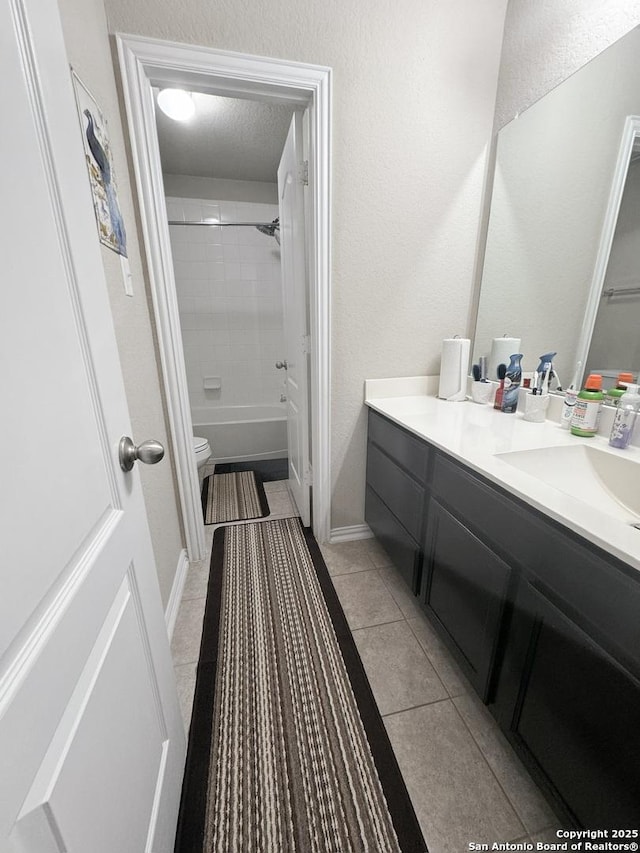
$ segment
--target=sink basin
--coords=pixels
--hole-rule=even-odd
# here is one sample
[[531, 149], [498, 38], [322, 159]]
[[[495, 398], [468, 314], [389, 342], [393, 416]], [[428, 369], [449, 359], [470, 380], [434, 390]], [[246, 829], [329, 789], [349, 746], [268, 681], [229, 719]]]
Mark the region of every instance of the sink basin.
[[624, 456], [583, 444], [571, 446], [556, 446], [494, 454], [494, 456], [562, 492], [621, 520], [632, 522], [640, 519], [640, 462], [636, 456]]

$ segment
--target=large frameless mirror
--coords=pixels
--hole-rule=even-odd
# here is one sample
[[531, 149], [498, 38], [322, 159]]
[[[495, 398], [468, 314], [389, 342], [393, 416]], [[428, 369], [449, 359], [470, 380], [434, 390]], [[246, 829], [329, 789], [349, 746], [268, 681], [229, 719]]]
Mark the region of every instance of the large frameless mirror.
[[640, 291], [601, 297], [602, 290], [640, 287], [633, 232], [640, 228], [640, 180], [636, 176], [634, 116], [640, 116], [640, 28], [633, 30], [503, 128], [499, 133], [496, 166], [474, 346], [474, 361], [490, 352], [492, 339], [506, 335], [520, 338], [524, 370], [534, 370], [542, 353], [557, 352], [554, 364], [562, 382], [567, 385], [579, 359], [584, 368], [614, 374], [617, 370], [640, 371], [640, 349], [634, 336], [625, 332], [640, 326]]

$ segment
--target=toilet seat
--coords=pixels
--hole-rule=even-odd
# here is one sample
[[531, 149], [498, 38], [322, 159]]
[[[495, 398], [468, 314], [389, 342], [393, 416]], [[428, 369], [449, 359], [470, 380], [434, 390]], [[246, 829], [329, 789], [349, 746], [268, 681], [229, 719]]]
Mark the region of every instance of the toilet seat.
[[192, 439], [193, 451], [195, 457], [198, 470], [201, 471], [211, 458], [212, 454], [208, 439], [201, 437], [195, 435]]

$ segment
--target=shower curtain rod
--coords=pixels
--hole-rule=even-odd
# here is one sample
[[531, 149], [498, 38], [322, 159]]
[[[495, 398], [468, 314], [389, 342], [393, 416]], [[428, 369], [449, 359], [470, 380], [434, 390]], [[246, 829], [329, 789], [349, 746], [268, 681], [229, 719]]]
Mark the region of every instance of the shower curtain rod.
[[601, 296], [609, 298], [618, 295], [635, 295], [640, 294], [640, 287], [631, 287], [627, 288], [615, 287], [610, 287], [610, 288], [603, 290]]
[[263, 226], [268, 227], [272, 225], [272, 223], [258, 222], [219, 222], [197, 221], [179, 221], [169, 220], [168, 225], [193, 226], [224, 227], [236, 227], [240, 226], [253, 227]]

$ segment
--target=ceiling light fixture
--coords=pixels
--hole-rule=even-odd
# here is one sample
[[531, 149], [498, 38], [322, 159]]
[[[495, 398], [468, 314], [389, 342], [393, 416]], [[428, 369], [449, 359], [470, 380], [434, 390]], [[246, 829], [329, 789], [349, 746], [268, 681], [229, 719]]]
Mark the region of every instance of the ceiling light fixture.
[[158, 106], [168, 117], [177, 121], [186, 121], [193, 117], [195, 110], [195, 105], [191, 93], [180, 89], [164, 89], [159, 92], [157, 99]]

